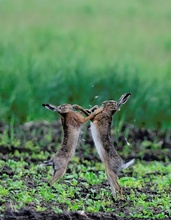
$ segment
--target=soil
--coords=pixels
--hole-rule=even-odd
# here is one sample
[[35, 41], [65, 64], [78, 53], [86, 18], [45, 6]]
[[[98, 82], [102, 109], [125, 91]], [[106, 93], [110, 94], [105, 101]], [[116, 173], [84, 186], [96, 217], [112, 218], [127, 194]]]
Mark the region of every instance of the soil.
[[[116, 148], [123, 159], [127, 161], [133, 158], [145, 161], [163, 161], [163, 163], [171, 159], [171, 134], [169, 131], [161, 132], [157, 130], [153, 130], [142, 128], [137, 128], [134, 126], [126, 123], [119, 132], [113, 131], [117, 134], [113, 141]], [[5, 161], [12, 159], [16, 161], [20, 161], [20, 156], [13, 156], [14, 152], [25, 152], [31, 154], [33, 149], [25, 146], [26, 141], [31, 141], [36, 146], [40, 146], [42, 151], [50, 152], [55, 152], [57, 143], [61, 143], [62, 137], [61, 122], [57, 121], [51, 124], [45, 121], [39, 122], [30, 122], [17, 127], [11, 132], [8, 125], [0, 123], [0, 135], [6, 130], [10, 138], [8, 139], [20, 140], [20, 144], [18, 145], [8, 143], [5, 145], [1, 145], [0, 159]], [[83, 219], [105, 220], [120, 219], [126, 219], [121, 217], [117, 217], [116, 213], [123, 212], [126, 216], [128, 211], [126, 207], [134, 205], [131, 202], [125, 203], [125, 201], [117, 200], [113, 202], [113, 206], [117, 208], [115, 213], [106, 213], [102, 210], [98, 213], [69, 212], [66, 212], [66, 206], [60, 207], [64, 212], [61, 214], [57, 214], [52, 211], [49, 203], [43, 204], [45, 208], [48, 207], [47, 211], [36, 212], [33, 206], [25, 207], [20, 210], [14, 211], [7, 206], [3, 219], [6, 220], [33, 219], [44, 220], [61, 220], [66, 219], [70, 220]], [[80, 163], [84, 163], [85, 160], [92, 161], [100, 161], [100, 160], [95, 150], [90, 131], [88, 126], [85, 127], [81, 136], [79, 146], [76, 151], [76, 156], [80, 157]], [[14, 172], [9, 166], [5, 166], [0, 171], [0, 176], [5, 173], [9, 176], [13, 176]], [[42, 161], [33, 157], [23, 156], [23, 158], [27, 163], [32, 162], [39, 165]], [[80, 193], [80, 197], [85, 197], [88, 189], [82, 186]], [[31, 177], [28, 179], [27, 184], [31, 187], [35, 187], [35, 183]], [[106, 181], [100, 184], [99, 188], [110, 188], [108, 182]], [[149, 185], [141, 189], [141, 193], [145, 193], [149, 191]], [[124, 188], [124, 192], [129, 195], [131, 190]], [[95, 186], [91, 187], [98, 193], [99, 189]], [[160, 209], [155, 209], [156, 214], [160, 213]], [[156, 191], [151, 191], [152, 196], [156, 194]], [[35, 148], [35, 152], [41, 150]], [[67, 173], [71, 172], [68, 167]], [[46, 137], [50, 134], [50, 138]], [[132, 174], [130, 170], [130, 177]], [[86, 145], [86, 151], [84, 150]], [[83, 181], [82, 179], [77, 181]], [[2, 205], [1, 200], [0, 205]]]

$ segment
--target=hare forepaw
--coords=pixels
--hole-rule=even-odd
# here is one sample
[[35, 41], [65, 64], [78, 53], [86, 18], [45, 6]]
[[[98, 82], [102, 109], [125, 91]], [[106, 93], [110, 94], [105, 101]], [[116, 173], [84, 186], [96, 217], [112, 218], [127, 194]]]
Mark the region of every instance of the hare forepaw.
[[72, 107], [76, 110], [80, 110], [80, 106], [76, 104], [72, 105]]

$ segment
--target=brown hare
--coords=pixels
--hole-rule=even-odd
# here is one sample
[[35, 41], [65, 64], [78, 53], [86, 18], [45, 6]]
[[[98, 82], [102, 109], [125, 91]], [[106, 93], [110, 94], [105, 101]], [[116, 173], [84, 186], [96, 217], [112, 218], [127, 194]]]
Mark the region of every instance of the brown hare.
[[122, 187], [119, 185], [118, 180], [118, 174], [119, 170], [126, 168], [132, 164], [134, 163], [134, 159], [130, 161], [127, 163], [124, 162], [118, 154], [112, 142], [111, 135], [111, 127], [113, 114], [118, 111], [121, 105], [126, 103], [130, 96], [129, 92], [128, 94], [123, 94], [120, 98], [118, 102], [113, 100], [104, 101], [101, 107], [95, 106], [92, 108], [88, 110], [83, 109], [81, 106], [76, 105], [72, 106], [76, 109], [81, 111], [87, 116], [92, 112], [97, 109], [101, 109], [102, 111], [98, 115], [94, 116], [95, 117], [91, 119], [91, 131], [94, 142], [99, 155], [101, 159], [105, 166], [105, 169], [108, 180], [111, 186], [113, 195], [115, 195], [116, 191], [117, 190], [121, 199], [125, 199], [123, 198]]
[[43, 104], [44, 107], [50, 110], [57, 112], [61, 115], [61, 118], [64, 135], [63, 142], [61, 147], [56, 153], [53, 158], [52, 158], [48, 161], [46, 161], [42, 164], [39, 166], [53, 166], [53, 177], [50, 183], [50, 185], [54, 185], [52, 184], [61, 177], [63, 176], [66, 171], [68, 163], [75, 152], [75, 148], [76, 148], [81, 130], [81, 126], [86, 122], [91, 119], [97, 114], [101, 112], [101, 108], [95, 111], [87, 117], [84, 117], [81, 113], [74, 111], [72, 105], [68, 104], [63, 104], [59, 106], [55, 106], [50, 104]]

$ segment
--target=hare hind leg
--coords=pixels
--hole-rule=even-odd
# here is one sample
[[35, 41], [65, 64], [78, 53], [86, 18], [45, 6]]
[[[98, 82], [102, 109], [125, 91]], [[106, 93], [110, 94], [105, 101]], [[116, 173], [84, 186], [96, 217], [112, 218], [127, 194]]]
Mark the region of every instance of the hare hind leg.
[[116, 192], [116, 190], [112, 182], [111, 178], [107, 175], [108, 181], [111, 187], [112, 191], [112, 195], [115, 196]]
[[50, 182], [51, 187], [54, 183], [56, 181], [65, 174], [66, 170], [66, 167], [63, 167], [63, 168], [56, 170], [54, 170], [53, 176], [51, 181]]
[[120, 198], [121, 199], [123, 200], [124, 199], [123, 195], [123, 191], [121, 186], [120, 186], [118, 182], [118, 178], [117, 174], [116, 174], [112, 171], [107, 171], [106, 174], [107, 172], [107, 177], [111, 187], [113, 196], [117, 193], [116, 192], [117, 190]]

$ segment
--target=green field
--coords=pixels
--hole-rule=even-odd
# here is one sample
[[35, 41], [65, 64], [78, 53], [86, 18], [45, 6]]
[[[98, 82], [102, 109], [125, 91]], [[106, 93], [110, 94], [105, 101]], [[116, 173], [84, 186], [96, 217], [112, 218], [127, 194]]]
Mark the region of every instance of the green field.
[[[171, 0], [130, 0], [124, 1], [108, 0], [104, 1], [96, 0], [64, 0], [60, 1], [52, 0], [48, 1], [44, 0], [0, 0], [0, 219], [4, 214], [7, 219], [22, 219], [22, 209], [28, 208], [36, 215], [49, 216], [53, 213], [57, 214], [69, 212], [72, 220], [72, 213], [83, 211], [93, 220], [93, 215], [100, 216], [104, 219], [114, 219], [109, 215], [126, 218], [166, 219], [171, 216], [170, 194], [171, 182], [170, 148], [171, 144], [170, 126], [171, 118]], [[99, 158], [89, 131], [85, 125], [74, 157], [68, 166], [66, 174], [55, 183], [51, 188], [48, 184], [52, 175], [52, 168], [46, 167], [40, 169], [39, 165], [44, 161], [52, 157], [60, 146], [63, 136], [61, 123], [54, 120], [61, 117], [42, 108], [42, 103], [50, 103], [58, 105], [64, 103], [79, 104], [86, 108], [97, 104], [100, 105], [105, 100], [111, 99], [118, 100], [121, 95], [128, 92], [132, 94], [129, 100], [114, 117], [112, 129], [112, 140], [120, 156], [126, 161], [135, 158], [135, 164], [128, 169], [121, 172], [119, 176], [119, 181], [124, 191], [125, 201], [120, 201], [117, 196], [112, 196], [110, 187], [105, 174], [105, 168]]]
[[120, 119], [139, 126], [156, 127], [168, 128], [171, 118], [171, 92], [170, 88], [171, 66], [171, 10], [171, 0], [162, 1], [156, 0], [144, 1], [140, 0], [114, 1], [85, 0], [59, 1], [31, 0], [27, 1], [17, 0], [13, 1], [7, 0], [0, 0], [0, 121], [22, 123], [26, 121], [45, 119], [53, 120], [56, 115], [47, 113], [40, 105], [45, 102], [50, 102], [57, 105], [66, 102], [73, 104], [77, 103], [85, 107], [96, 104], [101, 104], [103, 100], [112, 99], [118, 99], [122, 93], [131, 92], [132, 98], [122, 111], [116, 116], [116, 123]]
[[[52, 188], [49, 184], [52, 177], [52, 167], [39, 167], [40, 164], [53, 156], [57, 149], [59, 149], [61, 140], [63, 137], [60, 124], [56, 122], [52, 123], [33, 123], [27, 123], [19, 127], [19, 129], [8, 129], [5, 125], [1, 134], [0, 132], [0, 220], [4, 213], [6, 220], [33, 219], [39, 220], [46, 219], [94, 219], [111, 220], [115, 219], [114, 217], [125, 219], [170, 219], [171, 215], [171, 195], [170, 191], [171, 185], [171, 175], [170, 134], [160, 134], [152, 130], [145, 130], [130, 126], [117, 135], [117, 129], [113, 130], [115, 137], [115, 145], [121, 157], [127, 161], [131, 158], [135, 158], [135, 164], [119, 173], [119, 182], [123, 189], [125, 201], [120, 201], [118, 195], [114, 196], [111, 193], [111, 188], [107, 180], [104, 164], [101, 162], [94, 145], [90, 134], [82, 134], [74, 157], [69, 163], [65, 175], [53, 184]], [[84, 211], [89, 218], [72, 218], [72, 212], [77, 212], [77, 217], [80, 211]], [[129, 139], [127, 143], [122, 142], [124, 137]], [[28, 209], [24, 216], [22, 209]], [[66, 211], [70, 217], [64, 218]], [[28, 216], [30, 211], [35, 217]], [[47, 217], [38, 218], [38, 215], [43, 215]], [[86, 142], [81, 140], [86, 136]], [[52, 214], [57, 217], [52, 218]], [[88, 128], [86, 132], [90, 132]]]

